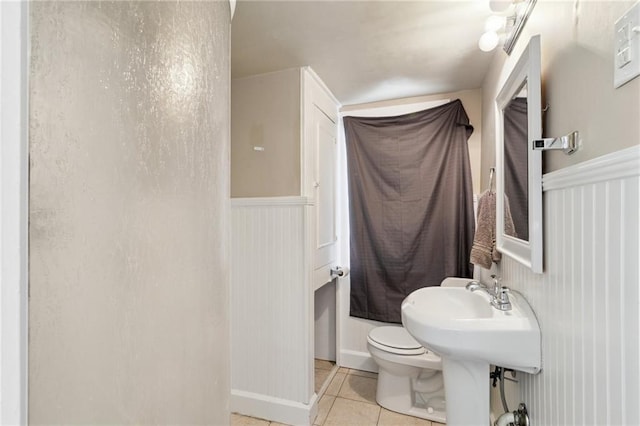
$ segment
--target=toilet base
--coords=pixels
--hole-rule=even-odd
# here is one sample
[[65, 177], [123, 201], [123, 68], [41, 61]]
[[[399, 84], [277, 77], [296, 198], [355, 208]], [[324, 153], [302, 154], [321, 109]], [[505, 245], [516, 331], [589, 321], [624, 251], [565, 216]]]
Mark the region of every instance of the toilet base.
[[[378, 375], [378, 382], [376, 396], [377, 403], [388, 410], [441, 423], [446, 423], [446, 411], [440, 407], [428, 407], [426, 402], [433, 398], [440, 399], [444, 396], [444, 389], [439, 389], [435, 392], [421, 393], [417, 397], [414, 385], [421, 379], [404, 376], [399, 376], [390, 373], [381, 368]], [[437, 374], [442, 374], [439, 370]], [[421, 397], [424, 401], [420, 400]]]

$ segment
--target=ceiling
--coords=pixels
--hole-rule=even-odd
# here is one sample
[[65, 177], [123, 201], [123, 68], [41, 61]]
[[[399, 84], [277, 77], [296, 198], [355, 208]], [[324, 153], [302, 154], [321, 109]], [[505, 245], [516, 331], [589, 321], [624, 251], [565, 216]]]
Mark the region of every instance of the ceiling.
[[490, 12], [487, 0], [361, 1], [241, 1], [237, 5], [232, 24], [232, 78], [238, 78], [295, 67], [311, 66], [342, 104], [346, 105], [477, 88], [481, 86], [493, 54], [480, 51], [477, 46], [478, 39], [484, 31], [484, 23]]

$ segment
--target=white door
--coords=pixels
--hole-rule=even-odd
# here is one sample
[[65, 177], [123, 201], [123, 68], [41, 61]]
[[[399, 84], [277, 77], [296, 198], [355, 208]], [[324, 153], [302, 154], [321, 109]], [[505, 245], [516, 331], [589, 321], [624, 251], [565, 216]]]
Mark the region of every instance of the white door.
[[314, 179], [315, 220], [314, 241], [314, 289], [318, 287], [332, 280], [330, 270], [336, 266], [337, 258], [336, 200], [336, 181], [337, 141], [337, 123], [314, 104], [311, 118], [313, 127], [312, 146], [315, 152]]
[[0, 159], [0, 237], [2, 248], [0, 252], [0, 325], [0, 424], [27, 424], [27, 341], [28, 327], [27, 323], [28, 201], [28, 142], [27, 138], [28, 116], [27, 106], [28, 88], [26, 83], [28, 72], [27, 58], [28, 24], [28, 4], [24, 2], [0, 2], [0, 92], [2, 96], [2, 104], [0, 108], [0, 124], [2, 144]]

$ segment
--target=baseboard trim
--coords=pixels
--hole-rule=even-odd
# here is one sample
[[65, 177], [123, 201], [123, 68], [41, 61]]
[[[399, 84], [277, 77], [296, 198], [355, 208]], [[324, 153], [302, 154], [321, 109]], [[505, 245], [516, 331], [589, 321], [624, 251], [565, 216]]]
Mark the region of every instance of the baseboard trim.
[[374, 360], [368, 352], [364, 352], [348, 350], [340, 350], [340, 366], [343, 367], [372, 372], [377, 373], [378, 371], [378, 367]]
[[316, 393], [312, 396], [309, 404], [304, 404], [294, 401], [282, 399], [261, 394], [232, 389], [231, 391], [230, 406], [231, 412], [286, 424], [297, 425], [311, 425], [315, 419], [318, 410], [317, 397]]

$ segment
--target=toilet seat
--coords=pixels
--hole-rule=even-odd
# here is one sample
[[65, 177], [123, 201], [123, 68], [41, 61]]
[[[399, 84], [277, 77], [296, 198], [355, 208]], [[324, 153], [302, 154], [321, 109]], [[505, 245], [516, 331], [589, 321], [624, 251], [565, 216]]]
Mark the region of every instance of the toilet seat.
[[368, 336], [368, 342], [373, 346], [383, 351], [399, 355], [421, 355], [426, 352], [425, 348], [420, 345], [403, 327], [383, 326], [371, 330]]

